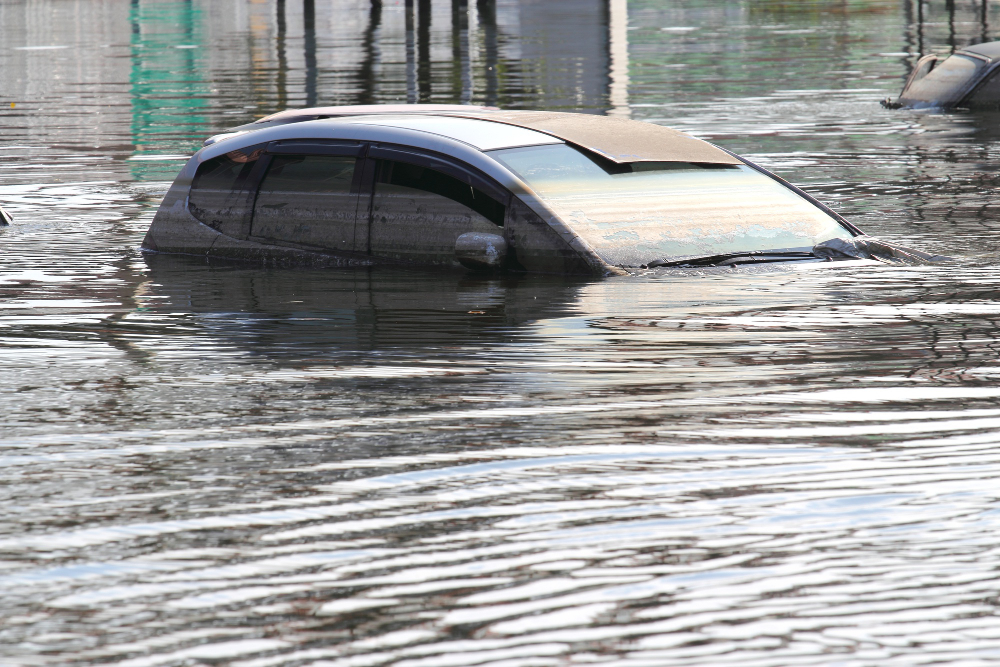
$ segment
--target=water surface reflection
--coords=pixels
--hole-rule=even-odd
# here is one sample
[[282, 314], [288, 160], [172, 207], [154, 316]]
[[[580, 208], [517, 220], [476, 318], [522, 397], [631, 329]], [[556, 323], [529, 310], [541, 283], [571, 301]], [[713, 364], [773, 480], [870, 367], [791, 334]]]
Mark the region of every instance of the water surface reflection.
[[[968, 3], [593, 2], [575, 2], [574, 22], [552, 22], [555, 4], [531, 2], [112, 2], [0, 3], [0, 198], [17, 223], [0, 231], [0, 626], [0, 657], [11, 664], [455, 665], [872, 664], [996, 661], [1000, 289], [993, 194], [1000, 141], [990, 116], [882, 110], [877, 100], [896, 93], [919, 48], [945, 50], [978, 40], [1000, 23], [1000, 6]], [[485, 278], [400, 270], [270, 270], [177, 257], [143, 257], [136, 249], [170, 177], [206, 135], [290, 105], [398, 101], [412, 98], [619, 113], [679, 127], [749, 155], [805, 187], [875, 235], [957, 257], [950, 265], [660, 272], [601, 280]]]
[[[235, 263], [210, 264], [199, 258], [162, 255], [145, 255], [150, 280], [136, 297], [145, 309], [183, 308], [209, 328], [214, 321], [226, 326], [246, 316], [249, 326], [235, 325], [231, 331], [218, 330], [220, 344], [240, 342], [249, 349], [272, 354], [295, 349], [327, 349], [332, 354], [386, 348], [407, 348], [415, 350], [442, 346], [510, 342], [524, 324], [559, 316], [570, 310], [586, 278], [551, 276], [479, 276], [458, 271], [439, 273], [416, 269], [288, 270], [262, 269]], [[265, 333], [270, 321], [272, 341], [251, 338]]]
[[[994, 451], [1000, 404], [996, 375], [995, 279], [983, 268], [820, 269], [691, 275], [661, 274], [577, 284], [543, 280], [517, 284], [388, 271], [282, 272], [155, 258], [131, 307], [87, 323], [76, 320], [50, 341], [82, 338], [75, 377], [21, 386], [2, 463], [18, 501], [10, 504], [4, 538], [5, 643], [24, 654], [106, 661], [153, 653], [153, 662], [247, 658], [259, 665], [361, 656], [376, 664], [469, 664], [586, 654], [601, 662], [631, 664], [757, 656], [825, 658], [832, 651], [881, 659], [904, 654], [920, 623], [946, 627], [913, 648], [947, 652], [952, 636], [987, 637], [993, 624]], [[76, 418], [64, 429], [31, 421], [55, 389]], [[37, 346], [59, 321], [20, 324]]]

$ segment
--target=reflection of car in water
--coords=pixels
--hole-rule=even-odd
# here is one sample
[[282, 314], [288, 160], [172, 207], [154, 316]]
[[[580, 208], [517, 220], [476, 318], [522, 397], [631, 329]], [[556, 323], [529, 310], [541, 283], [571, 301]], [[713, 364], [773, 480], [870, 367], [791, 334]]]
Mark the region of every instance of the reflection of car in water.
[[963, 48], [948, 56], [926, 55], [919, 60], [907, 79], [898, 98], [883, 100], [882, 104], [888, 108], [910, 107], [915, 108], [935, 107], [997, 110], [1000, 105], [1000, 42], [991, 42]]
[[142, 246], [147, 250], [265, 261], [324, 261], [334, 264], [404, 263], [519, 272], [611, 274], [640, 268], [873, 259], [920, 262], [931, 256], [873, 240], [821, 203], [753, 163], [706, 142], [654, 124], [582, 114], [497, 110], [474, 107], [398, 108], [324, 108], [282, 113], [209, 140], [182, 170], [162, 202]]
[[424, 271], [405, 267], [351, 268], [336, 271], [302, 269], [266, 270], [247, 264], [207, 262], [195, 258], [155, 253], [145, 255], [151, 279], [135, 297], [143, 310], [191, 313], [191, 325], [209, 335], [210, 343], [258, 352], [273, 357], [304, 358], [323, 357], [345, 351], [390, 347], [408, 349], [474, 344], [478, 346], [491, 339], [510, 343], [520, 326], [573, 313], [584, 279], [565, 276], [523, 275], [506, 276]]

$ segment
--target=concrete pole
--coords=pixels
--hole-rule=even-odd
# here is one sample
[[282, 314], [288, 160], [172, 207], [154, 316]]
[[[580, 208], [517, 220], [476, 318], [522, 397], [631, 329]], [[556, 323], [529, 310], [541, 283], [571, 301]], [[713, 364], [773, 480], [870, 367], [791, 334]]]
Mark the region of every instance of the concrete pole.
[[609, 106], [608, 115], [627, 117], [631, 114], [628, 102], [629, 70], [628, 37], [628, 21], [627, 0], [609, 0], [608, 22], [609, 48]]

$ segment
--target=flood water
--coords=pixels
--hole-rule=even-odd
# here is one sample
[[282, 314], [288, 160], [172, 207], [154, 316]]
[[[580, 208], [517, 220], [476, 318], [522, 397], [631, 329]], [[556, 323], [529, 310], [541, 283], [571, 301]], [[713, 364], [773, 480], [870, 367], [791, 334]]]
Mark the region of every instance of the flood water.
[[[449, 666], [994, 664], [1000, 657], [1000, 280], [999, 135], [995, 116], [882, 110], [878, 99], [896, 94], [921, 49], [942, 51], [996, 36], [1000, 5], [968, 2], [874, 0], [821, 3], [611, 0], [398, 3], [340, 0], [8, 0], [0, 4], [0, 201], [16, 219], [0, 238], [0, 664]], [[139, 253], [137, 247], [173, 175], [207, 135], [288, 106], [409, 100], [609, 112], [677, 127], [753, 158], [817, 195], [871, 234], [955, 258], [937, 266], [666, 272], [602, 279], [535, 277], [493, 279], [399, 269], [269, 269]]]

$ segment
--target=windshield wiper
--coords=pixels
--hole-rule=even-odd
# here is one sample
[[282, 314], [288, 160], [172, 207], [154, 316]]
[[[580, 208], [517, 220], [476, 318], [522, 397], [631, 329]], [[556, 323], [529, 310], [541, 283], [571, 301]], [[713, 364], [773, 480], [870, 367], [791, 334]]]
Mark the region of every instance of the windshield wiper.
[[744, 251], [674, 260], [654, 260], [641, 268], [701, 266], [717, 266], [722, 265], [733, 266], [743, 264], [768, 263], [823, 259], [809, 251]]

